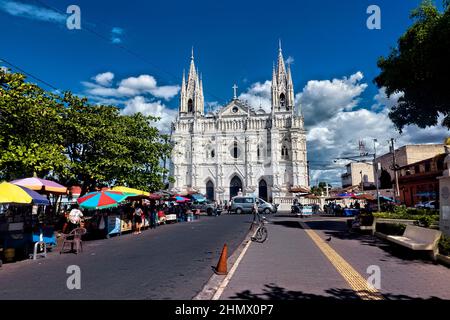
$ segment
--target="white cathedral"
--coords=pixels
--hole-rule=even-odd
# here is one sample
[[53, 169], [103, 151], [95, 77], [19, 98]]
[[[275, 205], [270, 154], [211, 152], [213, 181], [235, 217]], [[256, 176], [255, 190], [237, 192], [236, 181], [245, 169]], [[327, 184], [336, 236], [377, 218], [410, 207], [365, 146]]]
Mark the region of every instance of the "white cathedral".
[[292, 198], [293, 191], [308, 189], [308, 177], [306, 139], [303, 115], [295, 109], [293, 84], [290, 66], [286, 68], [280, 44], [277, 66], [273, 68], [271, 88], [271, 112], [266, 112], [260, 107], [251, 106], [237, 97], [236, 86], [234, 86], [234, 97], [229, 103], [213, 112], [205, 113], [202, 77], [196, 68], [192, 54], [187, 82], [183, 73], [179, 111], [178, 117], [173, 125], [172, 142], [174, 144], [171, 171], [175, 181], [170, 187], [172, 192], [199, 192], [205, 194], [210, 200], [227, 201], [238, 194], [253, 195], [278, 204], [284, 198]]

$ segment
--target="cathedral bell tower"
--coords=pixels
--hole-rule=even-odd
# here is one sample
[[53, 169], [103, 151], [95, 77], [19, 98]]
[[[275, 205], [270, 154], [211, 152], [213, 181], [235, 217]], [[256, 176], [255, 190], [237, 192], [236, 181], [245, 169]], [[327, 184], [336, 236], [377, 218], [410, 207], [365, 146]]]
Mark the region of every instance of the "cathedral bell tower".
[[203, 88], [201, 76], [195, 66], [193, 49], [192, 48], [191, 60], [189, 72], [187, 81], [186, 81], [184, 71], [183, 74], [182, 83], [180, 95], [180, 114], [185, 115], [196, 116], [204, 114], [204, 103]]
[[281, 41], [279, 43], [279, 50], [277, 66], [273, 65], [273, 70], [271, 90], [272, 102], [272, 113], [283, 112], [293, 112], [295, 104], [294, 95], [294, 91], [290, 67], [289, 64], [286, 70], [286, 68], [282, 52]]

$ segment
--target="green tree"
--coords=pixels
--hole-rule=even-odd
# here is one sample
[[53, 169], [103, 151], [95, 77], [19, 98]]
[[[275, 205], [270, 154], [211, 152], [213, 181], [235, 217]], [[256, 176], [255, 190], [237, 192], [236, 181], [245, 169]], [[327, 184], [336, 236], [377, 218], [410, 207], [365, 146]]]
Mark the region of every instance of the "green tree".
[[450, 90], [448, 90], [448, 76], [450, 72], [450, 10], [449, 1], [444, 1], [444, 12], [440, 12], [430, 0], [425, 0], [417, 9], [412, 12], [411, 18], [415, 21], [398, 40], [398, 46], [392, 50], [389, 56], [380, 58], [377, 65], [382, 71], [374, 80], [378, 87], [386, 87], [386, 92], [389, 97], [392, 93], [403, 92], [404, 94], [390, 111], [389, 116], [400, 132], [406, 125], [415, 124], [422, 128], [437, 125], [440, 114], [444, 116], [442, 124], [450, 129]]
[[65, 92], [62, 102], [65, 106], [65, 118], [63, 131], [65, 139], [66, 154], [70, 162], [65, 174], [61, 174], [67, 185], [81, 184], [82, 194], [103, 186], [122, 185], [152, 191], [163, 187], [162, 175], [167, 172], [161, 167], [162, 158], [170, 153], [171, 148], [167, 136], [163, 135], [152, 125], [159, 119], [152, 117], [146, 117], [139, 113], [129, 116], [120, 114], [120, 109], [114, 106], [96, 105], [89, 104], [87, 99], [76, 96], [69, 92]]
[[311, 193], [312, 193], [317, 196], [326, 195], [326, 190], [328, 184], [328, 190], [329, 192], [332, 188], [332, 185], [325, 182], [318, 182], [320, 183], [316, 186], [311, 187]]
[[36, 85], [25, 81], [27, 77], [18, 73], [13, 73], [8, 70], [0, 69], [0, 178], [8, 180], [30, 176], [35, 173], [40, 176], [45, 176], [56, 171], [63, 172], [68, 159], [63, 155], [63, 136], [59, 129], [63, 119], [61, 106], [57, 103], [55, 95], [45, 91]]

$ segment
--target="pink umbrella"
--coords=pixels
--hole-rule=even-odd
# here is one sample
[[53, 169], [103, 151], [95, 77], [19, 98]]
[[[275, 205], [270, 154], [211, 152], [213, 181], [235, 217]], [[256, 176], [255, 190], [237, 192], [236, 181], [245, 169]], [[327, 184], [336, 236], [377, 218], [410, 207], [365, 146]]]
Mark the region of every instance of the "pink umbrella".
[[25, 187], [32, 190], [58, 194], [67, 194], [67, 188], [53, 181], [43, 179], [35, 177], [30, 177], [32, 178], [27, 178], [11, 181], [11, 183], [17, 185]]

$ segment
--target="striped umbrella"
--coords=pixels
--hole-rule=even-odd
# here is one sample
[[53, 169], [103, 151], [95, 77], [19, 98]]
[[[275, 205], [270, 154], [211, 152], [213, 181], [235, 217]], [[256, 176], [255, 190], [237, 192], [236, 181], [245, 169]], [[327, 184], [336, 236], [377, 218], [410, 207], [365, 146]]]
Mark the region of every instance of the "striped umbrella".
[[39, 178], [35, 177], [31, 177], [12, 181], [10, 182], [14, 184], [25, 187], [32, 190], [60, 194], [67, 194], [67, 188], [53, 181]]
[[122, 202], [129, 196], [136, 196], [136, 193], [130, 193], [108, 190], [101, 191], [93, 192], [89, 193], [84, 196], [77, 199], [77, 201], [82, 208], [89, 209], [102, 209], [114, 207], [118, 206]]
[[6, 182], [2, 182], [0, 185], [0, 203], [23, 204], [49, 205], [50, 203], [48, 199], [34, 191], [27, 188], [10, 183]]

